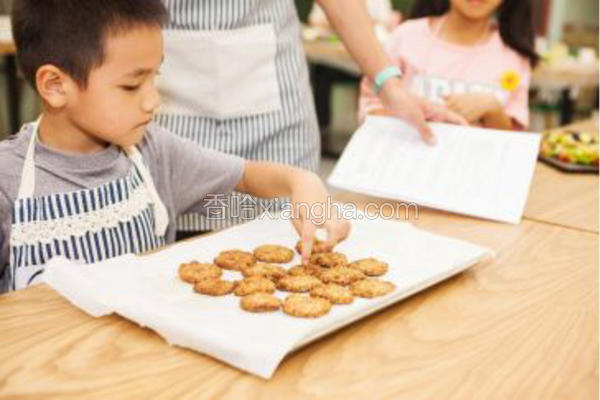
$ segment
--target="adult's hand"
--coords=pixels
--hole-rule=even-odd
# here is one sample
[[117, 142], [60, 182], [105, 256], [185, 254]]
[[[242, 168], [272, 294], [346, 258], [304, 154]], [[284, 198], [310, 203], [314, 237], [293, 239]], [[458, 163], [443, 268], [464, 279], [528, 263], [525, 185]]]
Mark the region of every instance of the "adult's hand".
[[435, 136], [425, 121], [445, 122], [456, 124], [466, 125], [467, 121], [463, 117], [443, 106], [434, 104], [420, 97], [411, 94], [399, 79], [390, 79], [384, 85], [380, 94], [380, 98], [391, 114], [405, 121], [416, 128], [425, 142], [431, 145], [435, 145], [436, 141]]

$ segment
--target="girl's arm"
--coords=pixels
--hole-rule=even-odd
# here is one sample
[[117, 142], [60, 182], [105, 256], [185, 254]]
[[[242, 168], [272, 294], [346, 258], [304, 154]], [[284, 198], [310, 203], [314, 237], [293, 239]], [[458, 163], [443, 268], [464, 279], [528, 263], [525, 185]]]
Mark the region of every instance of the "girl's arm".
[[512, 119], [505, 111], [501, 104], [496, 100], [496, 105], [492, 107], [486, 112], [482, 118], [482, 123], [484, 127], [489, 128], [505, 130], [510, 130], [516, 127]]
[[464, 117], [470, 124], [481, 124], [487, 128], [510, 130], [514, 128], [513, 119], [506, 112], [503, 105], [498, 101], [494, 95], [487, 93], [465, 93], [452, 95], [446, 97], [446, 104], [448, 108]]

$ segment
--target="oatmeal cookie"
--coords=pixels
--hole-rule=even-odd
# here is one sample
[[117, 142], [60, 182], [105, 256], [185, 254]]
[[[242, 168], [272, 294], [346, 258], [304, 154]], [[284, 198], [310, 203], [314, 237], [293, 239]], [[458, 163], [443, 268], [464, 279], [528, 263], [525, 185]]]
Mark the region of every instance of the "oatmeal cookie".
[[360, 280], [365, 279], [365, 275], [361, 272], [359, 270], [347, 267], [333, 267], [335, 268], [325, 269], [318, 277], [325, 283], [333, 283], [344, 286]]
[[194, 290], [198, 293], [213, 296], [223, 296], [229, 294], [234, 290], [236, 286], [236, 282], [231, 281], [227, 281], [219, 279], [206, 279], [199, 281], [194, 284]]
[[234, 291], [235, 295], [240, 296], [245, 296], [250, 294], [259, 292], [264, 293], [274, 293], [276, 288], [275, 283], [268, 279], [261, 276], [253, 276], [244, 279], [238, 283]]
[[257, 260], [269, 263], [287, 263], [291, 261], [294, 256], [294, 252], [290, 249], [282, 246], [276, 245], [264, 245], [257, 247], [254, 251], [254, 255]]
[[365, 259], [358, 260], [349, 264], [348, 267], [356, 269], [360, 271], [364, 274], [368, 276], [380, 276], [385, 274], [388, 270], [388, 264], [384, 262], [378, 260], [374, 258], [367, 258]]
[[349, 287], [355, 296], [366, 298], [372, 298], [382, 296], [387, 294], [393, 291], [396, 287], [393, 283], [374, 278], [370, 278], [355, 282]]
[[178, 272], [180, 278], [184, 281], [188, 283], [194, 283], [201, 280], [209, 278], [220, 278], [222, 274], [222, 270], [214, 264], [206, 263], [200, 263], [196, 261], [193, 261], [189, 263], [184, 263], [180, 265]]
[[230, 270], [241, 271], [255, 264], [255, 257], [251, 253], [239, 250], [228, 250], [222, 252], [215, 258], [214, 263], [218, 266], [222, 268]]
[[[316, 239], [313, 243], [312, 249], [312, 253], [310, 254], [314, 254], [328, 252], [329, 250], [327, 247], [326, 242]], [[295, 248], [298, 253], [298, 254], [302, 254], [303, 245], [301, 240], [299, 240], [296, 245]]]
[[292, 294], [286, 298], [283, 304], [283, 311], [288, 314], [295, 317], [310, 318], [314, 318], [322, 316], [328, 313], [331, 308], [331, 303], [326, 299], [319, 297], [311, 297], [306, 295], [296, 294]]
[[297, 265], [293, 267], [288, 270], [288, 274], [292, 276], [305, 275], [310, 275], [318, 277], [324, 269], [320, 266], [311, 264], [305, 265]]
[[240, 307], [246, 311], [253, 312], [268, 312], [275, 311], [279, 310], [281, 306], [281, 302], [278, 298], [271, 294], [265, 293], [254, 293], [242, 297], [240, 301]]
[[278, 265], [273, 264], [269, 264], [261, 262], [257, 262], [254, 266], [244, 269], [242, 273], [245, 277], [258, 276], [262, 276], [268, 279], [275, 281], [285, 276], [286, 276], [286, 270], [282, 267]]
[[277, 286], [279, 290], [294, 292], [307, 292], [317, 286], [323, 283], [317, 278], [313, 276], [309, 275], [298, 275], [294, 276], [288, 275], [278, 281]]
[[320, 297], [324, 298], [328, 300], [333, 304], [349, 304], [353, 302], [354, 296], [349, 288], [335, 284], [329, 284], [325, 285], [318, 286], [311, 290], [310, 295], [313, 297]]
[[331, 268], [345, 266], [348, 264], [347, 259], [345, 255], [340, 253], [334, 252], [330, 252], [326, 253], [319, 253], [311, 255], [310, 259], [310, 263], [318, 265], [325, 268]]

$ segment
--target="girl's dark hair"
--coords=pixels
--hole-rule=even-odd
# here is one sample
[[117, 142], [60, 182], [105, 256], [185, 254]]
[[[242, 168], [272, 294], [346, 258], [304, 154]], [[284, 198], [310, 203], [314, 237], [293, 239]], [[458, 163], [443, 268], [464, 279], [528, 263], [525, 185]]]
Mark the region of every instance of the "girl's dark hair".
[[[533, 67], [537, 64], [539, 57], [535, 52], [535, 41], [533, 17], [533, 8], [531, 0], [503, 0], [498, 10], [499, 31], [503, 42], [523, 56], [527, 58]], [[417, 0], [412, 10], [411, 18], [419, 18], [431, 16], [440, 16], [447, 13], [450, 8], [449, 0]]]
[[137, 26], [153, 26], [162, 27], [168, 21], [168, 13], [161, 0], [18, 0], [13, 2], [11, 19], [13, 35], [17, 49], [17, 58], [22, 72], [26, 80], [35, 88], [36, 72], [44, 64], [52, 64], [67, 73], [82, 87], [86, 86], [90, 71], [104, 62], [106, 38], [110, 34], [119, 34]]

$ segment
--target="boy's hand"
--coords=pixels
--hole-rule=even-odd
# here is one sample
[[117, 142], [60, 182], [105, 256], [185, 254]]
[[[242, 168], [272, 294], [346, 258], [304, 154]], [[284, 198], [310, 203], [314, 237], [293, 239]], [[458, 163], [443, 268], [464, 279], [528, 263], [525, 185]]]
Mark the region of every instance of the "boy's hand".
[[347, 238], [351, 229], [350, 223], [342, 218], [338, 209], [331, 204], [326, 190], [320, 179], [314, 174], [306, 172], [302, 172], [303, 176], [299, 178], [291, 195], [291, 201], [293, 209], [293, 216], [292, 223], [301, 238], [302, 244], [302, 264], [307, 264], [311, 254], [316, 232], [318, 228], [324, 228], [327, 232], [327, 239], [324, 245], [326, 251], [331, 251], [338, 243]]
[[322, 226], [327, 232], [327, 240], [324, 245], [324, 249], [327, 251], [332, 251], [335, 245], [347, 238], [351, 229], [350, 223], [346, 220], [335, 218], [330, 219], [323, 224], [319, 225], [309, 218], [302, 218], [298, 219], [293, 219], [292, 222], [300, 237], [302, 242], [302, 264], [304, 265], [308, 264], [311, 255], [314, 242], [316, 238], [315, 235], [318, 227]]
[[350, 231], [350, 223], [343, 219], [336, 207], [332, 207], [327, 191], [319, 177], [312, 172], [276, 163], [253, 161], [246, 161], [242, 178], [236, 187], [237, 191], [264, 198], [273, 198], [290, 197], [293, 209], [291, 213], [292, 223], [301, 238], [303, 244], [302, 263], [308, 263], [317, 228], [322, 227], [327, 230], [326, 250], [330, 250], [338, 243], [346, 238]]

